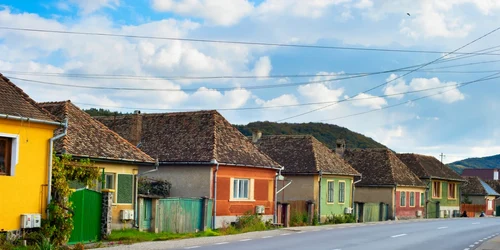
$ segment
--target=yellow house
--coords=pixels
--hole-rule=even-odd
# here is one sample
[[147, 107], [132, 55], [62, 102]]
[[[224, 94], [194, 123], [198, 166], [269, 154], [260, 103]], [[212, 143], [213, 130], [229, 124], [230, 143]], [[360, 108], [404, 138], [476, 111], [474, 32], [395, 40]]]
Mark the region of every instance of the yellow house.
[[17, 232], [21, 229], [21, 214], [33, 214], [45, 217], [49, 181], [48, 172], [51, 155], [50, 142], [55, 130], [63, 125], [34, 101], [25, 93], [0, 73], [0, 191], [0, 231]]
[[40, 103], [39, 105], [50, 112], [51, 114], [60, 119], [67, 119], [68, 123], [67, 134], [62, 138], [55, 141], [55, 149], [58, 154], [69, 154], [73, 156], [73, 159], [89, 159], [103, 171], [104, 183], [96, 183], [95, 191], [101, 191], [101, 189], [110, 189], [114, 191], [112, 210], [112, 229], [131, 228], [136, 221], [132, 219], [122, 220], [120, 216], [122, 211], [134, 211], [135, 216], [137, 198], [136, 187], [139, 166], [149, 166], [154, 167], [154, 159], [95, 119], [85, 112], [81, 110], [69, 101], [58, 102]]

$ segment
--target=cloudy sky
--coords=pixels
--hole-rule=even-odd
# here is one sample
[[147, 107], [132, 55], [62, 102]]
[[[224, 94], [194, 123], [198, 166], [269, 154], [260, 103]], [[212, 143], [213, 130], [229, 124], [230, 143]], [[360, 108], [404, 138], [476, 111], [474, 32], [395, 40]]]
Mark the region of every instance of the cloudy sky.
[[[38, 101], [70, 100], [82, 108], [99, 107], [128, 112], [138, 109], [144, 112], [169, 112], [186, 109], [218, 109], [231, 123], [242, 124], [259, 120], [293, 122], [324, 122], [340, 125], [368, 136], [399, 152], [413, 152], [438, 156], [442, 151], [446, 156], [445, 161], [450, 162], [469, 157], [500, 154], [500, 104], [498, 79], [473, 83], [458, 89], [452, 86], [492, 75], [498, 70], [500, 50], [500, 31], [491, 34], [451, 54], [447, 54], [494, 30], [500, 22], [500, 1], [494, 0], [180, 0], [56, 0], [35, 1], [3, 0], [0, 11], [0, 71]], [[322, 46], [323, 48], [197, 42], [182, 40], [153, 39], [150, 37], [197, 39]], [[10, 30], [4, 27], [42, 30], [131, 35], [140, 37], [82, 35]], [[49, 85], [55, 84], [99, 87], [103, 89]], [[420, 69], [416, 67], [446, 56]], [[384, 49], [380, 51], [338, 48]], [[217, 78], [221, 76], [236, 76], [240, 78]], [[108, 88], [131, 88], [136, 90], [121, 90]], [[483, 54], [459, 54], [479, 51]], [[396, 52], [385, 49], [412, 51]], [[358, 73], [377, 73], [364, 76]]]

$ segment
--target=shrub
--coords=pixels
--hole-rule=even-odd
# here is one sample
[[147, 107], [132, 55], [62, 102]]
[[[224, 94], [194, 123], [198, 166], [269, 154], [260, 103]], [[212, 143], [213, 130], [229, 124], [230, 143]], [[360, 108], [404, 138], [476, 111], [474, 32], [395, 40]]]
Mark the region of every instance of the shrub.
[[54, 244], [51, 243], [49, 238], [43, 238], [42, 241], [37, 244], [36, 245], [36, 249], [39, 250], [54, 250], [56, 249], [54, 245]]
[[290, 219], [290, 226], [304, 226], [308, 225], [308, 214], [305, 212], [295, 212], [291, 214]]
[[171, 183], [165, 180], [152, 178], [145, 177], [141, 177], [139, 180], [139, 185], [138, 191], [140, 194], [149, 195], [155, 195], [163, 197], [167, 197], [170, 195]]
[[355, 218], [353, 215], [347, 214], [335, 214], [331, 213], [333, 214], [327, 216], [325, 223], [328, 224], [338, 224], [349, 223], [353, 223], [355, 222]]
[[267, 229], [265, 224], [262, 220], [262, 216], [261, 215], [253, 214], [249, 212], [248, 212], [243, 215], [239, 217], [235, 225], [237, 229], [241, 231], [241, 232], [260, 231], [265, 230]]

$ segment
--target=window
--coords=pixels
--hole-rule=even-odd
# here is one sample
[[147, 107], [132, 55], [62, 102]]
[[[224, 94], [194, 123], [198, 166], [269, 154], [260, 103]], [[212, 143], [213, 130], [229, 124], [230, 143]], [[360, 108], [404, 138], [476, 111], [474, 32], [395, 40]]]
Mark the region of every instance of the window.
[[233, 198], [236, 199], [248, 199], [249, 197], [249, 184], [250, 180], [248, 179], [234, 179], [233, 184]]
[[487, 200], [487, 202], [488, 210], [492, 210], [493, 208], [493, 201], [491, 200]]
[[12, 139], [10, 138], [0, 137], [0, 175], [11, 175], [11, 159]]
[[410, 202], [409, 200], [410, 204], [410, 207], [415, 207], [415, 192], [410, 192]]
[[405, 207], [406, 205], [406, 192], [402, 191], [401, 193], [400, 191], [400, 205], [401, 207]]
[[339, 182], [339, 203], [344, 203], [345, 201], [345, 182]]
[[456, 184], [454, 183], [448, 183], [448, 198], [451, 199], [456, 199]]
[[104, 185], [104, 189], [115, 189], [115, 175], [111, 173], [105, 173], [104, 179], [105, 183]]
[[441, 182], [435, 181], [433, 182], [432, 193], [432, 197], [435, 198], [441, 198]]
[[420, 206], [423, 207], [425, 206], [425, 200], [424, 193], [420, 193]]
[[328, 184], [327, 201], [327, 203], [333, 203], [334, 201], [334, 181], [329, 181], [327, 182]]
[[116, 193], [117, 195], [117, 203], [124, 204], [131, 204], [133, 201], [133, 196], [134, 180], [133, 175], [127, 174], [118, 174], [118, 181]]

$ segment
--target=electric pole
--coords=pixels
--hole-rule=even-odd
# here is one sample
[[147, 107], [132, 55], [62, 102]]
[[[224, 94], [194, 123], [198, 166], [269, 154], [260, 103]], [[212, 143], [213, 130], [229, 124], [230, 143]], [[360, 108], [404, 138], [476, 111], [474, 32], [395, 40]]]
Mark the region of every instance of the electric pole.
[[445, 156], [442, 152], [440, 155], [441, 161], [441, 163], [443, 163], [443, 159]]

